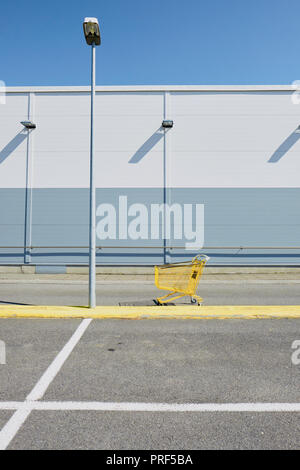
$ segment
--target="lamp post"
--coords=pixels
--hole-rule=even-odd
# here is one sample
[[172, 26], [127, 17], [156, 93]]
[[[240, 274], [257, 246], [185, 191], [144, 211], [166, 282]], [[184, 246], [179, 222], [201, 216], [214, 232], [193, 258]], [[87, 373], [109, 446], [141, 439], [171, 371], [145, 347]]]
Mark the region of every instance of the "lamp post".
[[84, 19], [83, 26], [84, 33], [87, 44], [92, 46], [91, 53], [92, 51], [91, 62], [91, 116], [90, 139], [90, 203], [89, 226], [89, 308], [96, 308], [96, 229], [96, 190], [94, 178], [94, 134], [93, 130], [94, 112], [95, 82], [95, 47], [101, 44], [99, 24], [97, 18], [92, 18], [88, 17]]

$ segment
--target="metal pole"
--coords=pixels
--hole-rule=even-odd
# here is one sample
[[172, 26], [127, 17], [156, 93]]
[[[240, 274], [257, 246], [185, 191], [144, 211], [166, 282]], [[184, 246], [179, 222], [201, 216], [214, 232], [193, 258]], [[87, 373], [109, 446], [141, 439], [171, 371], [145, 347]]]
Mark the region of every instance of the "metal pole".
[[[168, 129], [164, 128], [164, 156], [163, 160], [164, 164], [163, 172], [164, 190], [163, 196], [164, 210], [164, 219], [163, 223], [164, 229], [164, 264], [171, 262], [171, 255], [170, 250], [168, 247], [170, 240], [167, 239], [167, 208], [170, 204], [170, 194], [168, 178], [169, 177], [168, 172], [169, 150], [169, 139], [170, 135]], [[167, 120], [169, 117], [169, 108], [170, 94], [168, 91], [164, 91], [164, 120]]]
[[[26, 181], [25, 204], [25, 223], [24, 232], [25, 230], [24, 238], [26, 247], [24, 248], [24, 260], [25, 264], [31, 263], [31, 252], [30, 248], [26, 248], [32, 244], [32, 189], [33, 167], [33, 152], [32, 148], [33, 134], [31, 129], [26, 131], [27, 135], [27, 146], [26, 169]], [[34, 108], [35, 94], [31, 92], [28, 95], [28, 119], [30, 122], [34, 117]]]
[[91, 123], [90, 146], [90, 209], [89, 232], [89, 308], [96, 308], [96, 293], [95, 289], [96, 285], [95, 281], [96, 279], [96, 230], [95, 232], [96, 224], [96, 191], [94, 177], [94, 134], [93, 130], [94, 112], [95, 83], [95, 82], [95, 44], [92, 45], [91, 70]]

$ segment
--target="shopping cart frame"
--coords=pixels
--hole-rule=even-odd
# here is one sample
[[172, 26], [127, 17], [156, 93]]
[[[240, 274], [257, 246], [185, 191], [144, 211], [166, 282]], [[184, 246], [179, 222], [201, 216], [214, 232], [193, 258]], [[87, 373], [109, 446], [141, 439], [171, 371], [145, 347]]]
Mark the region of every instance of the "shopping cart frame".
[[[208, 261], [209, 257], [203, 254], [199, 254], [190, 261], [166, 264], [158, 266], [155, 266], [155, 284], [157, 288], [170, 291], [169, 293], [156, 299], [157, 304], [163, 304], [186, 296], [190, 297], [192, 303], [196, 303], [201, 306], [204, 300], [199, 296], [196, 293], [197, 288], [205, 265]], [[175, 273], [176, 268], [182, 269], [188, 271], [189, 277], [186, 282], [187, 284], [186, 288], [176, 288], [176, 282], [173, 280], [173, 286], [167, 283], [165, 285], [160, 281], [160, 277], [163, 277], [164, 270], [172, 270], [173, 268]]]

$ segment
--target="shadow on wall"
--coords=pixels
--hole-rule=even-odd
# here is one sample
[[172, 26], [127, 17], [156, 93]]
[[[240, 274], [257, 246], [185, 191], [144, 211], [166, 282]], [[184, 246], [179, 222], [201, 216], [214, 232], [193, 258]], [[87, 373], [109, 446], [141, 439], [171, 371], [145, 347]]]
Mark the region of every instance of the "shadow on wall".
[[279, 161], [290, 149], [300, 138], [300, 126], [295, 129], [275, 151], [268, 161], [268, 163], [275, 163]]
[[25, 140], [28, 134], [28, 131], [23, 129], [0, 151], [0, 164], [4, 161], [5, 161], [8, 156]]
[[131, 158], [128, 163], [134, 164], [139, 163], [139, 162], [161, 139], [164, 135], [164, 131], [162, 127], [160, 127], [160, 128], [156, 130], [154, 134], [149, 138], [147, 140], [135, 153]]

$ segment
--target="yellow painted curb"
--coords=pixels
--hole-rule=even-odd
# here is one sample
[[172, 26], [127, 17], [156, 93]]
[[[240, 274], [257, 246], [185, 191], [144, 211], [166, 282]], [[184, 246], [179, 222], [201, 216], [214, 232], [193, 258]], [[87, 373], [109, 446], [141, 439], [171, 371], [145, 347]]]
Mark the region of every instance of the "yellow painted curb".
[[190, 306], [186, 305], [170, 306], [99, 306], [94, 309], [90, 309], [86, 307], [58, 306], [38, 306], [8, 305], [0, 305], [0, 318], [84, 318], [107, 319], [160, 319], [164, 318], [173, 319], [225, 319], [242, 318], [247, 319], [296, 318], [300, 319], [300, 305], [274, 306], [204, 306]]

